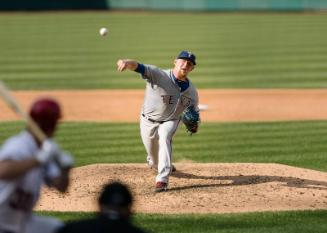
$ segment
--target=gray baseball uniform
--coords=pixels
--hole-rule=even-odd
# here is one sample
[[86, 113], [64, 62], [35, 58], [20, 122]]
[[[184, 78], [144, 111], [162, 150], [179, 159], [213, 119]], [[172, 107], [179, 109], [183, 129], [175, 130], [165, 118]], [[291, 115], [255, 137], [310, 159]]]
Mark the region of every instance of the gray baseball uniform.
[[180, 121], [180, 114], [189, 106], [193, 104], [198, 111], [198, 94], [193, 84], [187, 78], [187, 82], [179, 82], [174, 76], [172, 70], [163, 70], [152, 65], [147, 65], [139, 64], [137, 69], [134, 71], [141, 73], [143, 78], [147, 82], [144, 103], [142, 108], [140, 126], [142, 140], [146, 150], [148, 164], [158, 170], [158, 174], [156, 178], [156, 182], [161, 182], [168, 183], [169, 175], [171, 173], [172, 165], [172, 138], [176, 131]]

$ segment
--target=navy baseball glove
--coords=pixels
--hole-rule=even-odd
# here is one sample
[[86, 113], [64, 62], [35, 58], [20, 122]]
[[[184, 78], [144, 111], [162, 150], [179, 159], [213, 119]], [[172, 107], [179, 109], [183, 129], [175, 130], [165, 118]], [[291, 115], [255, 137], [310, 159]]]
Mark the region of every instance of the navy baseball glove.
[[182, 115], [182, 121], [186, 127], [187, 131], [192, 135], [192, 134], [197, 132], [200, 121], [200, 116], [198, 111], [196, 111], [194, 106], [189, 106], [189, 107], [185, 109]]

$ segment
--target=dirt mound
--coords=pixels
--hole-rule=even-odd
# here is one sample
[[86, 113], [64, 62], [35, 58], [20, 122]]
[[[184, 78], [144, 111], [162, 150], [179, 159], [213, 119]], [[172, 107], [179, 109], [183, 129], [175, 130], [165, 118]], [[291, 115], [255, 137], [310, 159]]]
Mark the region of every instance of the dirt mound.
[[135, 197], [134, 211], [138, 213], [225, 213], [239, 212], [318, 209], [327, 209], [327, 173], [306, 169], [297, 168], [278, 164], [253, 164], [249, 163], [237, 164], [223, 164], [213, 163], [209, 164], [197, 163], [176, 163], [177, 171], [170, 177], [169, 191], [162, 193], [154, 193], [154, 182], [155, 172], [142, 164], [98, 164], [75, 168], [72, 172], [72, 182], [68, 193], [63, 195], [48, 189], [43, 189], [41, 199], [36, 208], [38, 210], [63, 211], [97, 211], [96, 200], [103, 184], [115, 180], [123, 182], [129, 186]]

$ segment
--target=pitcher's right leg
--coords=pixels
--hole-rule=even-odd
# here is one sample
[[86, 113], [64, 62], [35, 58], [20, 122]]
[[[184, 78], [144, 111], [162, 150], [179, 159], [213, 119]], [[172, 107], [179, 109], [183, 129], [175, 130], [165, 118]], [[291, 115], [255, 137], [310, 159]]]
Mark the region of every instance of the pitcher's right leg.
[[144, 118], [142, 117], [141, 116], [140, 126], [141, 136], [145, 149], [147, 153], [147, 157], [146, 159], [149, 167], [154, 169], [157, 170], [158, 168], [158, 153], [159, 149], [158, 136], [157, 129], [158, 131], [158, 124], [150, 122]]

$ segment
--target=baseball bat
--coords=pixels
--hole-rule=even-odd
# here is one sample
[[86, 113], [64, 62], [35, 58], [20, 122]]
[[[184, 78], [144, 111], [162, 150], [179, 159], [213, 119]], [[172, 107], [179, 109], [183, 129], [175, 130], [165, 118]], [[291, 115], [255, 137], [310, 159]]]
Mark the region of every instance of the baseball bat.
[[10, 93], [10, 91], [8, 87], [0, 80], [0, 95], [7, 105], [19, 116], [24, 120], [31, 131], [40, 142], [43, 142], [47, 137], [45, 134], [30, 116], [24, 112], [19, 104], [16, 100]]

